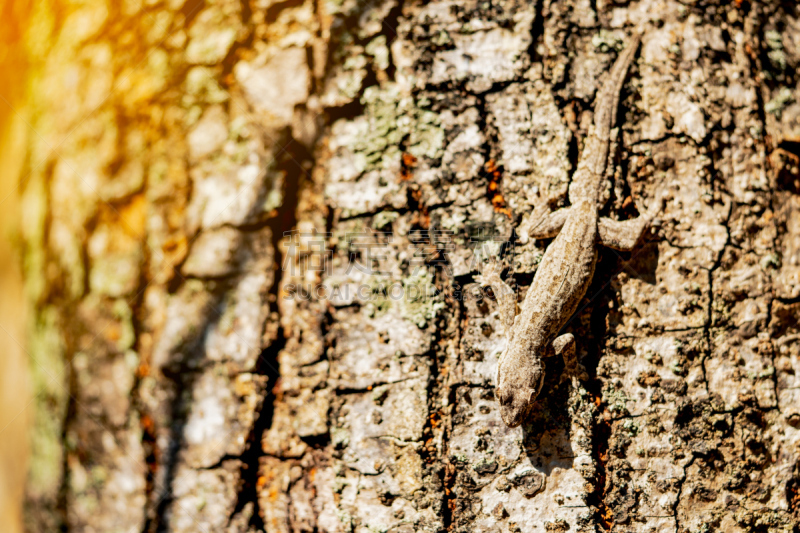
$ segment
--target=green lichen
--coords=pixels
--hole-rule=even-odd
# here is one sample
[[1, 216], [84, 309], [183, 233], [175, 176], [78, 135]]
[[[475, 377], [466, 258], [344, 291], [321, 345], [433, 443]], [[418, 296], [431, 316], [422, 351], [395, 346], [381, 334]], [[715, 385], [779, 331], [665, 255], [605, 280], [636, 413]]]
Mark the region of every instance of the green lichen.
[[216, 69], [198, 66], [191, 69], [186, 76], [185, 85], [185, 94], [183, 97], [183, 104], [186, 108], [193, 104], [202, 102], [210, 104], [221, 103], [228, 100], [229, 94], [219, 84], [217, 80], [218, 75]]
[[431, 38], [431, 43], [436, 46], [442, 48], [446, 47], [452, 44], [452, 39], [449, 33], [444, 30], [442, 30]]
[[400, 144], [405, 134], [405, 129], [399, 121], [400, 94], [397, 85], [391, 85], [388, 89], [383, 91], [376, 87], [370, 87], [366, 89], [362, 98], [362, 102], [366, 107], [366, 114], [369, 120], [369, 127], [355, 144], [354, 150], [365, 155], [368, 168], [384, 168], [389, 166], [400, 158]]
[[775, 374], [775, 370], [773, 366], [769, 366], [765, 368], [765, 369], [758, 373], [757, 378], [762, 379], [766, 378], [770, 378]]
[[393, 298], [390, 295], [397, 289], [394, 289], [396, 282], [392, 283], [388, 278], [380, 276], [371, 276], [365, 282], [369, 289], [369, 293], [368, 300], [364, 307], [364, 311], [368, 317], [373, 318], [381, 316], [391, 308]]
[[383, 385], [375, 388], [372, 392], [372, 401], [378, 405], [382, 405], [388, 396], [389, 390], [389, 385]]
[[360, 92], [365, 78], [367, 74], [366, 68], [368, 63], [367, 57], [362, 54], [357, 54], [349, 57], [343, 62], [342, 69], [342, 74], [336, 77], [336, 89], [341, 96], [348, 100], [352, 100], [356, 98]]
[[623, 428], [632, 436], [634, 436], [638, 434], [640, 430], [638, 423], [632, 419], [627, 419], [622, 423]]
[[608, 405], [608, 409], [613, 413], [627, 413], [627, 403], [629, 399], [622, 389], [618, 389], [612, 386], [607, 386], [603, 391], [602, 397], [604, 402]]
[[264, 205], [263, 211], [268, 213], [276, 209], [282, 205], [283, 198], [282, 191], [275, 189], [271, 189], [267, 195]]
[[63, 224], [58, 223], [54, 223], [58, 228], [60, 242], [58, 244], [58, 260], [63, 273], [64, 285], [69, 299], [76, 300], [84, 294], [85, 288], [84, 283], [86, 268], [83, 256], [82, 244], [78, 236], [74, 233], [70, 233], [68, 228], [65, 228]]
[[497, 461], [493, 459], [482, 458], [481, 460], [476, 463], [472, 465], [472, 470], [479, 474], [487, 474], [496, 472], [498, 465]]
[[403, 281], [403, 297], [400, 303], [401, 316], [415, 324], [420, 328], [425, 328], [429, 320], [433, 319], [439, 311], [444, 308], [444, 304], [439, 293], [434, 285], [430, 274], [425, 273], [420, 275], [413, 275]]
[[239, 28], [234, 18], [227, 17], [219, 8], [212, 6], [199, 14], [190, 31], [191, 39], [186, 48], [186, 58], [189, 63], [213, 65], [224, 59], [236, 39]]
[[783, 46], [781, 33], [771, 30], [764, 33], [765, 43], [769, 49], [767, 54], [771, 64], [778, 70], [782, 71], [786, 70], [787, 65], [787, 61]]
[[444, 142], [444, 131], [439, 125], [439, 118], [437, 114], [429, 111], [422, 111], [418, 114], [416, 127], [410, 131], [410, 144], [408, 150], [411, 154], [418, 158], [423, 157], [434, 159], [441, 157], [442, 149]]
[[792, 90], [787, 87], [781, 87], [776, 96], [765, 105], [765, 111], [772, 114], [780, 119], [783, 109], [795, 100]]
[[60, 334], [58, 313], [55, 308], [47, 307], [39, 314], [28, 335], [28, 352], [30, 356], [30, 374], [32, 381], [32, 396], [35, 408], [30, 438], [30, 458], [27, 489], [31, 495], [55, 496], [61, 483], [63, 450], [61, 441], [62, 425], [66, 412], [68, 401], [66, 375], [63, 361], [64, 349], [64, 342]]
[[761, 268], [765, 270], [770, 269], [776, 269], [780, 268], [781, 264], [780, 258], [777, 254], [773, 252], [763, 257], [760, 262]]
[[363, 219], [356, 219], [351, 221], [345, 226], [343, 225], [333, 230], [332, 240], [337, 243], [338, 250], [350, 250], [353, 242], [357, 240], [359, 236], [364, 234], [368, 229]]
[[[112, 296], [123, 296], [136, 288], [139, 279], [143, 250], [138, 246], [127, 253], [109, 253], [93, 258], [89, 276], [90, 285], [92, 292]], [[110, 236], [114, 234], [109, 232]]]
[[375, 66], [381, 70], [385, 70], [389, 68], [390, 64], [390, 53], [387, 46], [386, 35], [379, 35], [369, 42], [365, 48], [366, 53], [372, 56]]
[[441, 157], [444, 141], [444, 132], [439, 123], [438, 115], [420, 108], [413, 98], [402, 94], [397, 84], [392, 83], [383, 88], [375, 86], [366, 88], [361, 100], [366, 109], [365, 114], [368, 120], [353, 146], [354, 151], [364, 156], [366, 164], [364, 170], [387, 169], [399, 164], [404, 145], [409, 153], [418, 158], [425, 157], [433, 159]]
[[623, 47], [623, 41], [615, 33], [604, 30], [602, 30], [592, 37], [592, 44], [595, 49], [603, 53], [605, 53], [611, 50], [621, 50]]
[[683, 365], [682, 361], [672, 361], [669, 365], [669, 370], [673, 373], [677, 375], [682, 376], [686, 374], [686, 370]]
[[133, 347], [135, 340], [135, 332], [133, 322], [133, 312], [128, 302], [124, 299], [119, 299], [114, 301], [112, 311], [115, 318], [119, 320], [119, 337], [116, 343], [116, 347], [121, 353]]
[[388, 211], [382, 211], [374, 216], [372, 222], [372, 229], [380, 230], [388, 227], [399, 217], [399, 213]]
[[337, 509], [337, 516], [339, 520], [345, 527], [347, 531], [353, 531], [354, 520], [352, 516], [347, 512], [341, 509]]
[[719, 301], [715, 301], [712, 305], [712, 309], [714, 314], [717, 318], [716, 322], [722, 323], [729, 322], [732, 317], [732, 311], [730, 307], [723, 302]]
[[47, 286], [45, 271], [46, 256], [44, 243], [45, 235], [45, 225], [47, 209], [47, 198], [44, 178], [40, 171], [36, 171], [32, 175], [21, 199], [21, 212], [20, 230], [26, 246], [23, 264], [25, 288], [29, 302], [39, 302], [44, 297]]
[[[428, 321], [435, 317], [437, 313], [444, 305], [439, 294], [432, 282], [432, 277], [426, 273], [412, 275], [405, 279], [399, 281], [383, 276], [372, 276], [364, 280], [369, 292], [366, 303], [363, 308], [366, 315], [371, 318], [380, 316], [393, 307], [398, 308], [402, 317], [412, 322], [421, 328], [426, 327]], [[358, 290], [363, 293], [363, 288]]]
[[333, 426], [330, 431], [331, 441], [335, 449], [342, 449], [346, 448], [349, 444], [350, 440], [350, 433], [346, 429], [339, 427]]
[[345, 0], [328, 0], [324, 2], [324, 7], [325, 11], [329, 16], [335, 14], [339, 13], [345, 5]]
[[91, 483], [94, 487], [98, 488], [102, 488], [105, 484], [108, 478], [108, 471], [105, 467], [97, 465], [98, 466], [93, 466], [90, 470], [90, 477]]

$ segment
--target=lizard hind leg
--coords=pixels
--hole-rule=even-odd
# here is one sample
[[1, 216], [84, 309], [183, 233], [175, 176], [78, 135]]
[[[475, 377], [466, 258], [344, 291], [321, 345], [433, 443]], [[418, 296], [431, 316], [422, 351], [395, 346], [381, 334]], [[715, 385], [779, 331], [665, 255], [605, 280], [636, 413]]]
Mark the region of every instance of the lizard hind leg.
[[556, 236], [560, 231], [567, 219], [571, 209], [569, 207], [556, 210], [551, 212], [546, 210], [546, 205], [543, 207], [537, 206], [529, 216], [519, 227], [517, 231], [520, 244], [526, 244], [530, 238], [539, 239], [551, 238]]
[[647, 211], [638, 217], [623, 221], [617, 221], [604, 217], [599, 219], [598, 224], [598, 233], [600, 242], [607, 247], [621, 251], [631, 251], [654, 219], [660, 211], [663, 205], [663, 194], [659, 193], [652, 205]]
[[640, 216], [636, 218], [623, 221], [617, 221], [603, 217], [598, 222], [598, 232], [600, 242], [606, 247], [621, 251], [632, 251], [643, 234], [649, 224], [645, 217]]

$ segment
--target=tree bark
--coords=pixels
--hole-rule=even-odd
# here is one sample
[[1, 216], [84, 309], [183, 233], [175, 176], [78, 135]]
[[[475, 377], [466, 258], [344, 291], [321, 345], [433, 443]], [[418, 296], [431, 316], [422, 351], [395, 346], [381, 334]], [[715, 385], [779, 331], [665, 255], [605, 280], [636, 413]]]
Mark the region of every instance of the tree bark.
[[[637, 3], [451, 0], [446, 2], [268, 0], [90, 3], [40, 0], [34, 7], [27, 45], [30, 61], [28, 153], [21, 183], [24, 274], [33, 313], [28, 344], [36, 404], [26, 508], [29, 531], [419, 532], [424, 531], [796, 531], [800, 522], [800, 83], [800, 13], [792, 3], [643, 0]], [[655, 231], [631, 254], [602, 249], [592, 286], [566, 331], [573, 332], [588, 380], [560, 382], [558, 364], [549, 361], [545, 389], [524, 426], [510, 430], [501, 422], [493, 393], [494, 369], [505, 342], [494, 299], [473, 281], [481, 260], [501, 257], [522, 299], [548, 242], [518, 243], [512, 230], [538, 200], [561, 206], [589, 126], [595, 95], [618, 51], [638, 27], [646, 32], [621, 100], [606, 216], [630, 219], [662, 190], [668, 199]]]

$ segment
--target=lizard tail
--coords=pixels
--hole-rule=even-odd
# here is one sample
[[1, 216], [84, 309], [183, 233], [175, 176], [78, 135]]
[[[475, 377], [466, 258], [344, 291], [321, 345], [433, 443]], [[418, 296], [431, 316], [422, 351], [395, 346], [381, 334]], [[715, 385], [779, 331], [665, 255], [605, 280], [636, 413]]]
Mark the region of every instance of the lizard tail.
[[608, 161], [608, 153], [611, 130], [615, 124], [620, 92], [630, 66], [640, 43], [641, 35], [637, 32], [630, 40], [613, 65], [609, 74], [596, 96], [594, 120], [594, 125], [585, 143], [580, 161], [569, 190], [569, 196], [571, 203], [575, 203], [582, 198], [588, 198], [597, 201], [599, 197], [600, 185], [603, 178]]
[[626, 78], [627, 72], [639, 46], [642, 34], [636, 33], [629, 41], [627, 45], [615, 62], [606, 81], [602, 87], [596, 98], [595, 115], [595, 134], [603, 140], [608, 139], [611, 130], [615, 124], [620, 92]]

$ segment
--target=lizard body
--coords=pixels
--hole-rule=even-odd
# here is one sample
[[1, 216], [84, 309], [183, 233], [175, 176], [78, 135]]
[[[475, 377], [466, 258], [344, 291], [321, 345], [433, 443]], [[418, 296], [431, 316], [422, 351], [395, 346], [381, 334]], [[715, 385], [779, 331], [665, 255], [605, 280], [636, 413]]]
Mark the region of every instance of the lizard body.
[[491, 262], [476, 279], [483, 285], [491, 285], [497, 297], [508, 343], [498, 363], [496, 378], [496, 395], [500, 404], [501, 417], [509, 427], [520, 425], [541, 391], [544, 374], [543, 358], [561, 354], [565, 361], [565, 372], [577, 370], [574, 339], [571, 334], [557, 335], [575, 312], [591, 283], [598, 254], [597, 243], [621, 250], [631, 250], [655, 214], [653, 209], [635, 219], [618, 221], [599, 217], [611, 138], [621, 89], [639, 44], [640, 36], [635, 36], [619, 56], [596, 98], [594, 124], [587, 137], [581, 157], [569, 188], [570, 207], [550, 212], [540, 204], [520, 227], [520, 240], [525, 243], [528, 237], [540, 238], [555, 237], [544, 253], [518, 315], [514, 291], [500, 278], [501, 269], [496, 261]]

